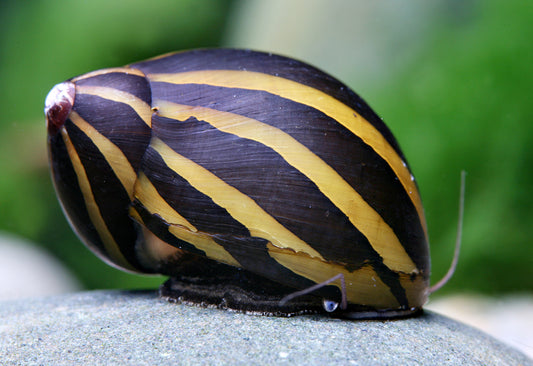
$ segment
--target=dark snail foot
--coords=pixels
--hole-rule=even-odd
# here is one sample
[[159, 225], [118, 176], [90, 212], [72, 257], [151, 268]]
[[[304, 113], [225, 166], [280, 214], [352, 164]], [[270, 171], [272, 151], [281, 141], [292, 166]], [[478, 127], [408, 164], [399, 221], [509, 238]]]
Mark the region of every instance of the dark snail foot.
[[406, 309], [376, 310], [368, 307], [349, 304], [347, 309], [343, 311], [339, 309], [335, 312], [329, 313], [324, 310], [321, 298], [310, 295], [302, 296], [280, 305], [280, 302], [284, 296], [294, 292], [292, 288], [284, 287], [285, 292], [280, 291], [282, 286], [268, 280], [262, 279], [252, 281], [248, 276], [255, 277], [248, 272], [244, 272], [238, 279], [233, 278], [229, 281], [223, 283], [220, 275], [217, 279], [220, 283], [209, 282], [204, 278], [171, 278], [161, 285], [159, 291], [162, 298], [172, 302], [229, 310], [252, 314], [289, 317], [298, 315], [323, 313], [333, 317], [356, 320], [380, 320], [404, 318], [417, 316], [422, 314], [422, 309]]
[[353, 304], [348, 304], [346, 309], [337, 308], [334, 312], [327, 313], [323, 305], [323, 298], [315, 293], [311, 293], [296, 297], [280, 305], [281, 301], [285, 296], [292, 294], [298, 290], [267, 279], [243, 269], [230, 266], [201, 257], [191, 255], [182, 257], [173, 266], [176, 270], [175, 274], [160, 287], [159, 291], [162, 298], [174, 302], [229, 310], [252, 314], [287, 317], [306, 314], [326, 314], [336, 317], [348, 319], [389, 319], [409, 317], [419, 315], [422, 309], [408, 308], [381, 310], [366, 306]]
[[280, 302], [284, 296], [293, 293], [294, 289], [263, 278], [245, 270], [222, 265], [217, 270], [207, 271], [213, 274], [203, 272], [201, 276], [181, 275], [171, 278], [160, 286], [160, 296], [170, 301], [207, 307], [213, 307], [248, 313], [276, 316], [290, 316], [308, 314], [324, 313], [321, 297], [309, 295], [299, 297], [280, 306]]

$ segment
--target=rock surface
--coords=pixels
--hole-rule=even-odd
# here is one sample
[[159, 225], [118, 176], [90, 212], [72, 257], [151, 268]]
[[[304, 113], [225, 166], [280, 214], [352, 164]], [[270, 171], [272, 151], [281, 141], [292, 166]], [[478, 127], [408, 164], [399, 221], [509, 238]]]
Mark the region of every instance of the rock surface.
[[495, 298], [474, 294], [461, 294], [449, 295], [435, 300], [431, 298], [426, 308], [481, 330], [486, 333], [523, 352], [527, 356], [533, 359], [533, 294], [509, 294], [504, 297]]
[[154, 291], [93, 291], [51, 297], [0, 302], [0, 359], [3, 365], [17, 364], [89, 364], [93, 365], [132, 364], [136, 365], [193, 364], [272, 364], [434, 365], [466, 364], [471, 365], [533, 365], [526, 356], [476, 329], [429, 311], [416, 318], [391, 321], [348, 321], [319, 316], [304, 316], [289, 318], [264, 317], [169, 303], [159, 299]]

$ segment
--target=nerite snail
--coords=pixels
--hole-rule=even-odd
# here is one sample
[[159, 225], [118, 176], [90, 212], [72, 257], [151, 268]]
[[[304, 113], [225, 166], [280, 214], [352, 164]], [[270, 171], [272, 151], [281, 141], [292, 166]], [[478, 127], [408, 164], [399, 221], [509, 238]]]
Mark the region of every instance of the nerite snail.
[[406, 316], [418, 312], [428, 298], [430, 262], [426, 224], [419, 191], [398, 144], [384, 123], [357, 94], [335, 79], [307, 64], [277, 55], [241, 50], [216, 49], [173, 53], [123, 67], [95, 71], [55, 85], [46, 99], [49, 156], [54, 185], [67, 218], [83, 242], [109, 264], [129, 271], [164, 274], [172, 277], [162, 288], [163, 295], [193, 302], [246, 311], [285, 315], [328, 310], [353, 318]]

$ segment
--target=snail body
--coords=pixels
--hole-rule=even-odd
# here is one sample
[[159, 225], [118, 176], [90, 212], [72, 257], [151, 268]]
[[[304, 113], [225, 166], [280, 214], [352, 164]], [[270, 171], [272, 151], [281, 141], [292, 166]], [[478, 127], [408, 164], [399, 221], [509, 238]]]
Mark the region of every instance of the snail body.
[[[55, 86], [46, 99], [49, 158], [55, 188], [67, 218], [83, 242], [107, 263], [128, 271], [169, 275], [172, 279], [161, 288], [164, 295], [186, 301], [267, 314], [287, 315], [322, 311], [322, 299], [338, 305], [344, 297], [348, 303], [333, 312], [356, 318], [405, 316], [417, 313], [428, 298], [430, 263], [426, 224], [419, 192], [405, 158], [390, 130], [361, 98], [342, 83], [312, 66], [282, 56], [243, 50], [214, 49], [174, 53], [119, 68], [104, 69], [79, 76]], [[312, 291], [282, 304], [279, 299], [321, 283], [325, 283]]]

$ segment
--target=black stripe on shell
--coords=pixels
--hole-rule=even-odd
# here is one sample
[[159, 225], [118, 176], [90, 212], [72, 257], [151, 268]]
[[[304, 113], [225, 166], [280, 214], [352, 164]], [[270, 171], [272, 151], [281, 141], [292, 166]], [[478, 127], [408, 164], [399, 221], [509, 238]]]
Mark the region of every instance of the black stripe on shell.
[[190, 253], [202, 256], [206, 256], [205, 252], [195, 247], [194, 245], [180, 239], [170, 233], [169, 230], [170, 224], [163, 219], [157, 213], [151, 214], [148, 210], [138, 199], [135, 199], [132, 204], [133, 207], [142, 219], [142, 224], [151, 232], [166, 243], [175, 247], [186, 251]]
[[119, 148], [124, 154], [132, 166], [134, 170], [138, 169], [151, 136], [151, 129], [143, 121], [135, 111], [128, 104], [116, 102], [96, 96], [87, 94], [76, 94], [76, 102], [73, 109], [75, 111], [94, 128]]
[[125, 189], [104, 157], [90, 138], [68, 119], [65, 127], [73, 144], [76, 148], [81, 162], [86, 172], [94, 198], [103, 219], [108, 229], [118, 246], [120, 251], [127, 261], [135, 268], [147, 272], [151, 272], [140, 264], [135, 253], [135, 243], [137, 239], [137, 232], [133, 222], [129, 216], [130, 199]]
[[[87, 246], [101, 255], [104, 255], [105, 249], [98, 233], [91, 221], [86, 207], [84, 198], [79, 185], [77, 176], [72, 164], [61, 134], [49, 135], [50, 163], [54, 184], [58, 195], [59, 201], [63, 207], [64, 211], [76, 232]], [[68, 124], [73, 124], [69, 120]]]
[[146, 74], [153, 73], [175, 73], [205, 70], [243, 70], [263, 73], [288, 79], [320, 90], [344, 103], [352, 108], [378, 129], [401, 158], [405, 161], [403, 155], [395, 138], [379, 116], [375, 113], [361, 97], [335, 78], [312, 66], [302, 62], [282, 56], [247, 50], [223, 49], [201, 49], [167, 55], [167, 56], [132, 64], [131, 67], [138, 69]]
[[[147, 151], [142, 170], [150, 180], [158, 192], [173, 209], [191, 223], [200, 232], [208, 234], [230, 254], [245, 269], [296, 289], [302, 289], [312, 286], [314, 282], [291, 271], [271, 258], [266, 247], [268, 241], [262, 238], [252, 237], [247, 228], [237, 221], [223, 208], [215, 204], [211, 198], [198, 191], [185, 180], [167, 166], [157, 151], [150, 147]], [[335, 299], [340, 298], [340, 291], [334, 286], [327, 286], [317, 292], [317, 294]], [[164, 240], [164, 236], [159, 237]]]
[[77, 86], [91, 86], [108, 87], [129, 93], [137, 97], [149, 105], [151, 104], [151, 90], [148, 81], [144, 77], [123, 72], [110, 72], [75, 81]]
[[[191, 118], [185, 121], [179, 121], [155, 115], [153, 121], [154, 136], [160, 138], [175, 151], [205, 168], [225, 182], [248, 196], [286, 228], [316, 250], [327, 260], [343, 264], [351, 271], [359, 268], [369, 262], [383, 281], [402, 305], [407, 304], [405, 292], [401, 286], [398, 275], [384, 265], [382, 259], [365, 238], [349, 221], [347, 217], [322, 194], [310, 180], [284, 161], [280, 156], [269, 148], [256, 142], [219, 131], [207, 123]], [[224, 217], [218, 211], [215, 217], [204, 206], [212, 210], [220, 210], [212, 200], [197, 191], [188, 192], [183, 200], [181, 188], [176, 190], [176, 183], [180, 178], [162, 170], [162, 161], [154, 164], [149, 150], [146, 166], [159, 172], [159, 176], [172, 180], [174, 186], [170, 186], [163, 192], [158, 188], [161, 194], [171, 205], [194, 225], [199, 222], [206, 226], [204, 230], [210, 230], [219, 237], [227, 237], [245, 244], [240, 251], [247, 251], [246, 258], [263, 265], [272, 261], [269, 256], [255, 257], [257, 251], [249, 251], [252, 242], [242, 239], [250, 235], [242, 226], [243, 233], [237, 235], [235, 230], [229, 235], [223, 230], [238, 224], [224, 211]], [[223, 222], [227, 220], [232, 221], [232, 226], [218, 227], [218, 231], [213, 231], [213, 227], [220, 224], [219, 220]], [[203, 196], [204, 203], [198, 205], [199, 199], [188, 201], [187, 196]], [[236, 250], [228, 248], [229, 238], [223, 246], [233, 254]], [[236, 258], [246, 269], [254, 271], [254, 267], [245, 267], [240, 258]], [[169, 202], [168, 197], [173, 197], [174, 202]], [[191, 213], [182, 212], [190, 209]], [[210, 215], [201, 214], [208, 211]], [[182, 204], [182, 208], [175, 207]]]
[[[327, 260], [346, 265], [347, 269], [352, 271], [361, 267], [365, 260], [373, 260], [377, 255], [365, 237], [354, 227], [346, 216], [328, 199], [320, 191], [313, 182], [295, 168], [290, 165], [276, 152], [260, 143], [217, 130], [208, 123], [191, 118], [185, 121], [179, 121], [154, 115], [153, 122], [153, 133], [179, 154], [191, 160], [206, 169], [231, 186], [251, 198], [264, 210], [290, 231], [315, 249]], [[206, 218], [215, 226], [217, 220], [213, 217]]]
[[172, 208], [194, 226], [198, 231], [210, 234], [224, 233], [238, 237], [245, 237], [250, 235], [249, 231], [242, 225], [228, 214], [227, 211], [214, 203], [211, 198], [198, 191], [193, 187], [183, 178], [167, 166], [157, 151], [150, 147], [146, 151], [145, 158], [141, 169], [152, 183], [159, 193]]
[[[332, 118], [313, 108], [266, 92], [195, 84], [178, 85], [156, 82], [152, 84], [152, 93], [157, 98], [164, 96], [166, 100], [180, 104], [203, 107], [236, 114], [251, 118], [280, 129], [294, 138], [318, 156], [330, 166], [358, 192], [366, 202], [370, 204], [393, 230], [418, 269], [425, 273], [429, 272], [429, 256], [424, 231], [413, 203], [388, 163], [357, 136]], [[340, 218], [335, 210], [331, 210], [331, 221], [324, 226], [331, 225], [332, 231], [339, 232], [345, 217]], [[198, 125], [196, 132], [177, 132], [180, 143], [192, 143], [184, 134], [190, 133], [200, 134], [204, 130]], [[193, 151], [196, 144], [200, 143], [204, 151], [208, 148], [199, 137], [187, 150]], [[158, 134], [164, 141], [165, 134], [171, 134], [173, 129], [170, 124], [165, 131]], [[243, 155], [247, 146], [241, 146], [239, 155]], [[217, 143], [216, 136], [208, 141], [213, 144]], [[305, 206], [297, 209], [306, 211]], [[306, 202], [314, 202], [312, 197]], [[337, 226], [331, 222], [339, 222]]]

